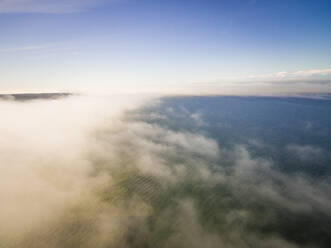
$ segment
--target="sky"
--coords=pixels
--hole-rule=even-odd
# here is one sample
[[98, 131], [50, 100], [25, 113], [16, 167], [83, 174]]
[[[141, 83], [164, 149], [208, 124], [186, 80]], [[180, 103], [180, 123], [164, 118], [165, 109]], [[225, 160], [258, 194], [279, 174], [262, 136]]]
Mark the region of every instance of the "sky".
[[301, 1], [219, 0], [183, 0], [179, 1], [135, 0], [5, 0], [0, 2], [0, 92], [53, 91], [117, 88], [125, 88], [133, 85], [138, 89], [148, 85], [161, 88], [170, 84], [184, 88], [188, 85], [201, 84], [225, 85], [229, 82], [261, 82], [311, 80], [319, 86], [314, 91], [331, 91], [330, 83], [331, 73], [331, 1]]

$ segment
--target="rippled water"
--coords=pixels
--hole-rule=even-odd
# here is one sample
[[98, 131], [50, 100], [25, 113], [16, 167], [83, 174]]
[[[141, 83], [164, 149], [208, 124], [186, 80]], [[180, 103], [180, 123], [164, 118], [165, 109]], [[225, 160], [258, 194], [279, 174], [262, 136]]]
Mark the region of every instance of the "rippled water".
[[[265, 247], [272, 246], [279, 247], [306, 246], [329, 247], [331, 243], [331, 207], [330, 203], [331, 139], [331, 102], [329, 98], [317, 99], [306, 98], [234, 97], [181, 97], [177, 98], [164, 98], [161, 105], [141, 111], [138, 118], [148, 123], [181, 133], [189, 132], [202, 135], [217, 142], [221, 155], [212, 159], [204, 154], [177, 155], [176, 159], [183, 162], [189, 169], [190, 173], [173, 187], [170, 199], [190, 199], [194, 205], [200, 229], [207, 233], [216, 235], [225, 247]], [[212, 176], [205, 178], [193, 179], [199, 172], [190, 167], [200, 159], [199, 163], [205, 164]], [[219, 179], [210, 179], [210, 177], [219, 175]], [[168, 166], [176, 166], [177, 161]]]

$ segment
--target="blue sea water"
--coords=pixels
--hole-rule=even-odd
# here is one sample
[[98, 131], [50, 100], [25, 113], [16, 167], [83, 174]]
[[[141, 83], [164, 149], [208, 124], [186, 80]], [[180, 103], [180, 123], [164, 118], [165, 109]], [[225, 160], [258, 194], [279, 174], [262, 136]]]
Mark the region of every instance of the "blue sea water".
[[[260, 156], [270, 158], [285, 170], [306, 172], [315, 176], [327, 176], [331, 170], [331, 99], [326, 96], [322, 98], [292, 97], [233, 97], [223, 96], [221, 97], [178, 97], [164, 98], [161, 105], [153, 109], [148, 109], [144, 117], [145, 121], [167, 127], [172, 130], [183, 131], [199, 132], [216, 140], [221, 148], [232, 148], [237, 145], [245, 145], [254, 156]], [[161, 116], [166, 116], [166, 119], [150, 119], [148, 111], [152, 111]], [[312, 155], [299, 161], [297, 156], [300, 151], [303, 153], [301, 158], [304, 158], [304, 153]]]

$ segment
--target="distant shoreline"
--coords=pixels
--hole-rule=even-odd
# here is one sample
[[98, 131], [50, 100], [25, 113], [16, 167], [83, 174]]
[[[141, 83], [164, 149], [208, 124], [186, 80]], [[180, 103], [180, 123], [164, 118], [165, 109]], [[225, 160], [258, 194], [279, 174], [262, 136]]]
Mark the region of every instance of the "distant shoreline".
[[43, 99], [47, 100], [52, 99], [56, 99], [66, 97], [73, 95], [72, 93], [16, 93], [14, 94], [0, 94], [0, 100], [6, 100], [21, 101], [25, 101]]

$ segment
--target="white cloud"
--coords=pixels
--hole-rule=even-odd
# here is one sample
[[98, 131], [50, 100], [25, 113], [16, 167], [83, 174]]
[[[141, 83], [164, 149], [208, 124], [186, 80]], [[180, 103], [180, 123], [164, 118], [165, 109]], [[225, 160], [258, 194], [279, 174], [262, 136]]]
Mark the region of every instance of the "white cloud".
[[[284, 173], [276, 169], [271, 159], [253, 157], [245, 146], [238, 146], [233, 150], [219, 149], [217, 141], [200, 133], [168, 129], [164, 126], [143, 122], [130, 117], [130, 110], [150, 102], [151, 98], [126, 96], [110, 97], [72, 96], [68, 98], [19, 102], [8, 100], [0, 102], [0, 112], [4, 117], [0, 123], [0, 223], [1, 247], [45, 247], [62, 248], [71, 247], [152, 247], [156, 240], [160, 247], [204, 247], [208, 248], [225, 247], [298, 247], [279, 232], [286, 227], [276, 218], [290, 215], [295, 219], [289, 219], [291, 225], [304, 214], [309, 217], [324, 215], [329, 218], [331, 204], [329, 178], [315, 183], [311, 178], [300, 175]], [[310, 146], [293, 145], [289, 146], [300, 153], [316, 153], [316, 149]], [[234, 158], [233, 167], [224, 166], [218, 161], [222, 156]], [[206, 208], [213, 218], [212, 222], [201, 223], [201, 218]], [[266, 207], [266, 214], [250, 207], [251, 203]], [[261, 232], [260, 226], [272, 228], [272, 234]], [[159, 240], [159, 233], [170, 234]], [[141, 245], [140, 240], [148, 243]]]
[[[294, 213], [312, 213], [317, 212], [324, 213], [327, 217], [331, 214], [329, 210], [331, 206], [331, 202], [328, 196], [330, 193], [331, 186], [327, 183], [330, 179], [315, 181], [311, 178], [299, 173], [287, 174], [275, 169], [274, 163], [269, 158], [268, 160], [261, 158], [253, 158], [246, 148], [243, 146], [237, 146], [235, 155], [236, 163], [234, 175], [230, 183], [236, 182], [235, 187], [242, 187], [242, 185], [250, 185], [250, 187], [240, 189], [243, 190], [253, 197], [254, 194], [258, 195], [263, 201], [268, 200]], [[303, 152], [307, 152], [307, 154], [315, 156], [321, 153], [319, 149], [308, 146], [291, 145], [295, 150], [299, 152], [298, 156], [303, 156]]]
[[320, 76], [331, 75], [331, 68], [329, 69], [322, 69], [310, 70], [302, 71], [298, 71], [292, 74], [295, 76]]
[[117, 1], [115, 0], [2, 0], [0, 3], [0, 13], [66, 13], [79, 12], [84, 10], [89, 7], [104, 3]]
[[197, 113], [190, 114], [191, 119], [193, 119], [199, 127], [200, 126], [204, 126], [208, 124], [203, 120], [202, 115], [203, 114], [199, 112], [195, 112]]
[[302, 145], [294, 144], [290, 144], [286, 146], [286, 149], [291, 152], [302, 161], [309, 160], [307, 161], [316, 160], [322, 157], [324, 153], [322, 148], [321, 150], [321, 148], [310, 145]]
[[270, 80], [293, 79], [298, 79], [316, 77], [322, 77], [331, 75], [331, 68], [327, 68], [329, 69], [319, 69], [303, 70], [292, 72], [283, 71], [275, 73], [268, 74], [252, 75], [249, 76], [248, 79], [253, 80], [257, 80], [262, 79], [262, 80], [266, 79]]

